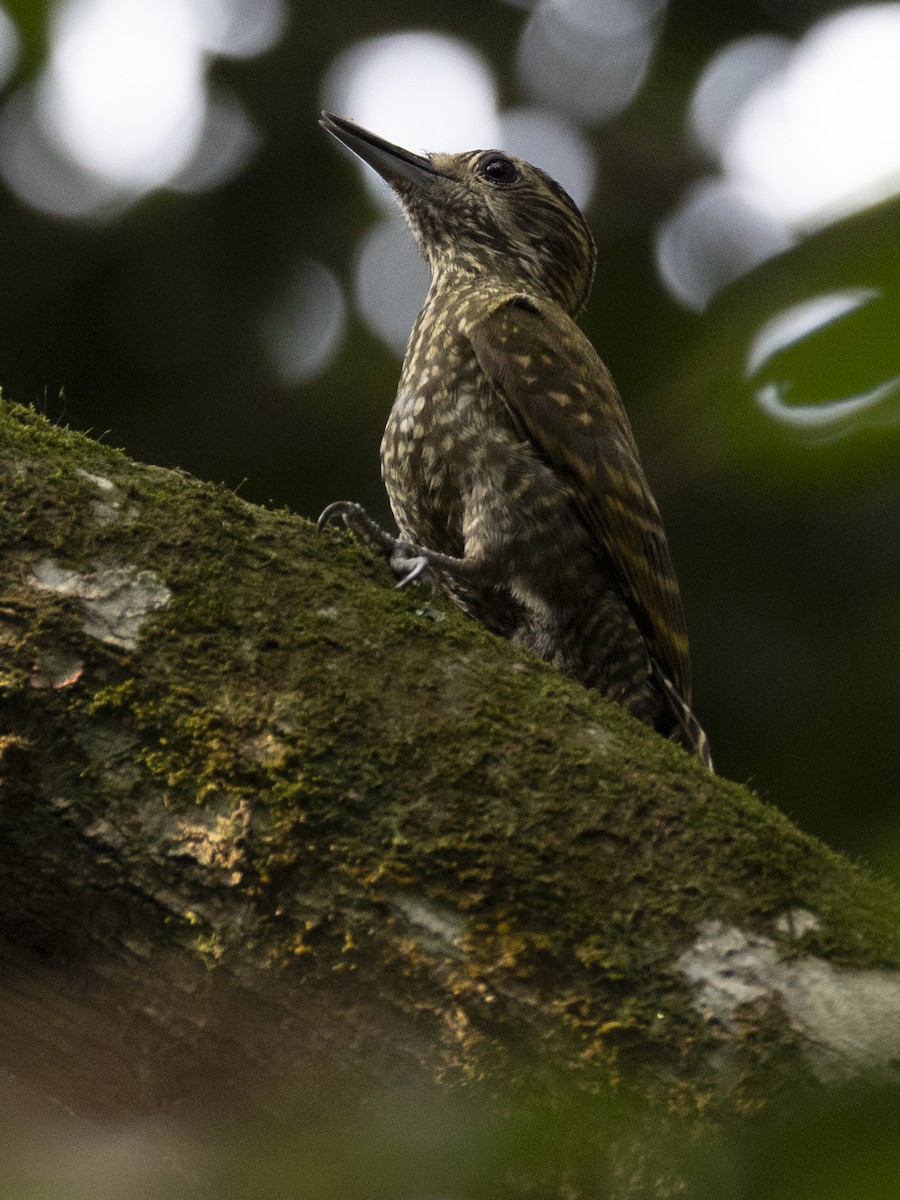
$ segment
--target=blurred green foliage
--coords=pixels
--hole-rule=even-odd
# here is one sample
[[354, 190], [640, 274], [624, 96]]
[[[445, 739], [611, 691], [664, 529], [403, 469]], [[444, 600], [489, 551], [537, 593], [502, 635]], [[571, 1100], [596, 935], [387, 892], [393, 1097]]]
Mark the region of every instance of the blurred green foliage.
[[[709, 171], [684, 138], [684, 113], [701, 68], [712, 52], [736, 36], [766, 30], [793, 35], [828, 6], [757, 1], [714, 7], [686, 0], [672, 5], [647, 83], [629, 111], [589, 134], [598, 152], [602, 184], [589, 213], [600, 251], [598, 285], [583, 322], [620, 384], [664, 512], [685, 598], [695, 658], [697, 704], [721, 771], [746, 781], [831, 843], [900, 874], [900, 822], [894, 801], [900, 758], [900, 688], [900, 522], [899, 401], [895, 395], [820, 429], [775, 418], [759, 403], [759, 387], [773, 383], [785, 408], [821, 406], [875, 389], [899, 373], [900, 209], [895, 202], [839, 223], [731, 286], [702, 317], [682, 310], [663, 290], [652, 261], [653, 233], [689, 181]], [[263, 137], [248, 168], [227, 185], [205, 194], [155, 193], [110, 222], [69, 222], [33, 211], [0, 190], [0, 381], [7, 395], [125, 447], [133, 455], [237, 486], [247, 499], [288, 505], [311, 517], [335, 498], [357, 498], [383, 520], [387, 515], [378, 469], [378, 444], [400, 365], [356, 319], [328, 371], [300, 386], [279, 383], [264, 355], [257, 325], [302, 254], [333, 268], [350, 294], [356, 243], [375, 215], [353, 168], [316, 127], [322, 77], [338, 52], [352, 40], [408, 28], [434, 28], [463, 37], [492, 61], [503, 104], [520, 103], [513, 62], [524, 10], [499, 0], [347, 2], [338, 9], [296, 2], [282, 43], [259, 59], [215, 62], [213, 77], [239, 97]], [[779, 312], [820, 294], [847, 288], [878, 289], [880, 297], [766, 361], [761, 377], [746, 377], [747, 355], [760, 328]], [[6, 3], [24, 38], [25, 58], [9, 90], [41, 60], [46, 5]]]
[[576, 1106], [547, 1095], [503, 1102], [504, 1115], [471, 1095], [450, 1100], [429, 1095], [386, 1095], [340, 1117], [326, 1112], [297, 1124], [274, 1111], [266, 1120], [186, 1121], [177, 1129], [154, 1122], [71, 1128], [62, 1121], [23, 1130], [21, 1123], [3, 1121], [6, 1148], [0, 1153], [0, 1194], [22, 1200], [231, 1200], [614, 1200], [892, 1200], [900, 1193], [900, 1146], [896, 1089], [882, 1084], [857, 1085], [810, 1097], [705, 1133], [679, 1118], [652, 1118], [610, 1098]]
[[[697, 666], [699, 703], [718, 736], [718, 765], [725, 773], [748, 777], [765, 795], [839, 848], [868, 855], [884, 870], [897, 872], [899, 828], [893, 802], [900, 763], [900, 700], [895, 683], [900, 652], [900, 206], [895, 200], [836, 224], [738, 282], [713, 303], [704, 318], [705, 330], [685, 347], [667, 378], [657, 378], [653, 409], [668, 408], [666, 431], [650, 430], [644, 444], [663, 462], [665, 508], [683, 575]], [[748, 357], [761, 328], [812, 300], [853, 293], [870, 293], [857, 307], [780, 349], [748, 377]]]

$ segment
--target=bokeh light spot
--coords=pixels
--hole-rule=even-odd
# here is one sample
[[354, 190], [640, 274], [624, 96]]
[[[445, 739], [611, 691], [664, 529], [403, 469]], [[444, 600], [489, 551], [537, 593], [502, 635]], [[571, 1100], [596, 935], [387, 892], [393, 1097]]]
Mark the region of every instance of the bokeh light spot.
[[539, 102], [561, 110], [582, 121], [597, 123], [610, 119], [629, 105], [644, 81], [655, 46], [660, 15], [665, 7], [665, 0], [545, 0], [535, 8], [523, 30], [518, 47], [517, 69], [523, 91]]
[[280, 379], [287, 385], [301, 383], [321, 373], [327, 367], [341, 343], [346, 323], [346, 306], [341, 286], [333, 273], [320, 263], [310, 259], [303, 259], [296, 266], [276, 303], [264, 317], [261, 324], [263, 344], [270, 362]]
[[37, 78], [17, 89], [0, 112], [0, 174], [18, 197], [37, 209], [66, 217], [112, 218], [152, 189], [169, 185], [185, 192], [217, 187], [243, 169], [259, 143], [259, 134], [237, 100], [219, 89], [208, 95], [207, 71], [213, 54], [244, 56], [267, 50], [284, 30], [287, 14], [283, 0], [60, 0], [48, 18], [49, 59]]
[[35, 117], [35, 99], [32, 85], [17, 90], [0, 111], [0, 171], [6, 184], [23, 201], [35, 209], [68, 219], [89, 217], [110, 219], [120, 214], [137, 196], [137, 192], [113, 185], [99, 176], [80, 170], [77, 164], [43, 136], [41, 128]]
[[855, 7], [817, 23], [796, 46], [774, 35], [743, 38], [722, 49], [710, 60], [697, 85], [691, 105], [689, 123], [692, 137], [723, 169], [716, 204], [690, 199], [664, 225], [657, 243], [657, 262], [667, 288], [684, 303], [697, 309], [716, 289], [790, 244], [791, 240], [900, 191], [900, 2]]
[[849, 10], [820, 23], [802, 41], [785, 69], [752, 94], [738, 116], [722, 159], [730, 175], [746, 180], [773, 214], [799, 228], [812, 229], [900, 190], [900, 4], [888, 3]]
[[872, 288], [855, 288], [820, 295], [781, 311], [764, 323], [754, 336], [748, 351], [745, 376], [751, 378], [778, 353], [810, 334], [855, 311], [881, 295], [879, 290]]
[[597, 172], [594, 151], [589, 141], [574, 123], [561, 115], [537, 107], [520, 107], [501, 113], [499, 147], [531, 162], [545, 171], [565, 188], [579, 207], [583, 209], [587, 207], [594, 190]]
[[499, 130], [493, 72], [485, 59], [462, 40], [442, 34], [423, 32], [406, 32], [373, 38], [350, 46], [337, 56], [323, 84], [323, 107], [352, 119], [388, 139], [414, 150], [452, 151], [496, 146]]
[[645, 28], [661, 15], [667, 4], [667, 0], [541, 0], [540, 6], [557, 13], [573, 27], [592, 33], [599, 33], [614, 37], [626, 35]]
[[661, 225], [655, 238], [655, 253], [658, 270], [669, 291], [687, 307], [700, 312], [719, 290], [765, 260], [789, 248], [795, 241], [786, 226], [754, 205], [752, 197], [730, 182], [713, 178], [693, 186], [680, 206]]
[[399, 213], [387, 216], [372, 229], [363, 240], [357, 256], [354, 293], [357, 308], [366, 325], [399, 356], [403, 354], [413, 322], [427, 295], [429, 270], [418, 252], [408, 229]]
[[772, 35], [754, 35], [731, 42], [713, 56], [706, 66], [697, 85], [690, 105], [689, 124], [694, 140], [712, 158], [717, 160], [724, 151], [729, 137], [744, 105], [754, 91], [784, 69], [792, 52], [792, 44], [788, 39]]
[[211, 53], [223, 56], [243, 58], [258, 55], [272, 48], [281, 38], [287, 25], [287, 10], [285, 0], [189, 0], [190, 7], [197, 21], [200, 44]]
[[81, 165], [113, 182], [127, 186], [146, 187], [161, 184], [186, 164], [197, 145], [203, 125], [205, 102], [202, 58], [197, 47], [197, 30], [188, 7], [180, 0], [67, 0], [58, 10], [52, 25], [50, 63], [39, 93], [39, 117], [46, 133]]
[[779, 381], [776, 359], [808, 339], [812, 339], [811, 353], [816, 354], [816, 335], [883, 297], [875, 288], [853, 288], [817, 296], [779, 312], [761, 326], [749, 346], [745, 371], [746, 378], [758, 378], [766, 367], [769, 379], [758, 382], [754, 392], [755, 402], [769, 417], [803, 435], [807, 444], [826, 444], [852, 433], [863, 426], [885, 427], [900, 425], [900, 373], [873, 386], [846, 396], [827, 395], [813, 403], [798, 403], [790, 369], [786, 368], [787, 379]]
[[845, 398], [834, 399], [811, 405], [787, 404], [784, 389], [776, 383], [765, 384], [755, 392], [757, 403], [766, 413], [781, 423], [816, 434], [814, 440], [819, 444], [836, 440], [858, 428], [864, 417], [866, 422], [882, 425], [900, 425], [900, 374], [864, 393]]
[[186, 167], [169, 182], [168, 186], [175, 190], [185, 192], [202, 192], [218, 186], [237, 175], [249, 162], [260, 143], [261, 137], [241, 104], [229, 94], [220, 91], [208, 99], [205, 112], [205, 120], [197, 148]]

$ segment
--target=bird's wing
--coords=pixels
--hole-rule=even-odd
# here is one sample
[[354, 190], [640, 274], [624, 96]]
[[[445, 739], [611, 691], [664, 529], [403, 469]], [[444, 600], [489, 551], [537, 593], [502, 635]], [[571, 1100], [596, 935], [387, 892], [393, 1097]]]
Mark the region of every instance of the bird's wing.
[[686, 704], [690, 704], [690, 668], [687, 638], [680, 594], [659, 512], [647, 483], [631, 428], [611, 377], [588, 339], [561, 309], [524, 295], [510, 295], [491, 306], [467, 331], [481, 367], [506, 404], [515, 425], [532, 442], [542, 458], [574, 483], [581, 516], [620, 574], [625, 595], [656, 659]]

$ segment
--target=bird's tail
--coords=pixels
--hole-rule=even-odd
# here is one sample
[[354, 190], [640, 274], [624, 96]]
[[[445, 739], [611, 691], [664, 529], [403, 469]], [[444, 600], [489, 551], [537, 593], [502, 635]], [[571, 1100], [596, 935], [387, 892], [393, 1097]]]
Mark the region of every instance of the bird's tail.
[[672, 736], [689, 750], [696, 754], [704, 765], [713, 773], [714, 770], [708, 738], [692, 710], [662, 670], [657, 666], [655, 672], [659, 684], [669, 704], [676, 721], [676, 727]]

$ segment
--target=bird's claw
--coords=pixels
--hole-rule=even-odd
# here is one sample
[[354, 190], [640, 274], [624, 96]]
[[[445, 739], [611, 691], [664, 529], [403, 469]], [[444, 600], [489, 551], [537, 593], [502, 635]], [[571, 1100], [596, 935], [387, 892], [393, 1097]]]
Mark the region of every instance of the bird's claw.
[[378, 547], [389, 560], [393, 571], [401, 577], [396, 586], [401, 590], [420, 578], [429, 567], [429, 559], [419, 548], [404, 542], [383, 530], [368, 514], [360, 504], [348, 501], [338, 501], [327, 506], [317, 519], [317, 529], [321, 532], [334, 521], [342, 519], [347, 527], [360, 537]]
[[348, 501], [337, 501], [327, 506], [320, 515], [317, 522], [318, 531], [324, 530], [329, 524], [338, 519], [342, 519], [346, 527], [360, 537], [377, 546], [389, 559], [396, 551], [397, 539], [383, 530], [368, 514], [361, 504]]
[[345, 518], [354, 510], [365, 512], [360, 505], [347, 501], [338, 501], [328, 505], [319, 516], [316, 523], [318, 532], [322, 532], [328, 525], [339, 518]]
[[399, 552], [402, 548], [402, 542], [398, 546], [398, 552], [391, 557], [391, 568], [398, 574], [405, 573], [395, 586], [396, 590], [401, 590], [422, 577], [429, 566], [429, 560], [425, 555], [418, 555], [409, 557]]

